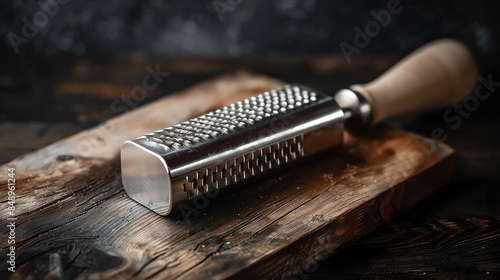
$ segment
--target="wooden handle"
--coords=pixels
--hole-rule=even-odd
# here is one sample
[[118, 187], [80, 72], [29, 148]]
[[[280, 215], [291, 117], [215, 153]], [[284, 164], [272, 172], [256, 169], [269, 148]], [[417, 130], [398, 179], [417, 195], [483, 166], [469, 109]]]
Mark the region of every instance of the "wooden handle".
[[430, 43], [417, 50], [391, 68], [378, 78], [367, 84], [350, 86], [364, 96], [372, 107], [371, 125], [389, 117], [402, 114], [448, 106], [468, 95], [475, 85], [478, 72], [478, 68], [472, 55], [463, 43], [450, 39], [442, 39]]

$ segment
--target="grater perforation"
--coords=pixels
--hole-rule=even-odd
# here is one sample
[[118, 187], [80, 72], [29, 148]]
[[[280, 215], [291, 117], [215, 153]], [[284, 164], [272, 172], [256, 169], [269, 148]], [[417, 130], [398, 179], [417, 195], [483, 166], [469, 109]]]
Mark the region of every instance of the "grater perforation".
[[301, 89], [297, 86], [287, 86], [279, 90], [273, 90], [245, 100], [237, 102], [199, 117], [181, 123], [171, 127], [160, 130], [145, 135], [146, 139], [150, 141], [165, 145], [170, 150], [175, 150], [206, 142], [215, 137], [233, 132], [258, 122], [263, 122], [267, 118], [290, 111], [303, 105], [317, 100], [317, 94], [312, 91]]
[[[224, 162], [224, 168], [218, 173], [211, 170], [217, 170], [217, 165], [197, 170], [185, 177], [186, 181], [183, 185], [191, 184], [197, 187], [199, 183], [207, 189], [210, 188], [213, 190], [225, 187], [230, 184], [239, 182], [244, 179], [272, 169], [280, 166], [281, 163], [287, 163], [305, 156], [301, 147], [303, 140], [303, 135], [291, 139], [287, 139], [282, 141], [265, 147], [244, 155], [230, 159]], [[182, 188], [188, 199], [193, 197], [192, 193], [186, 188]], [[200, 179], [200, 174], [210, 174], [204, 175]], [[197, 179], [192, 179], [194, 177]]]

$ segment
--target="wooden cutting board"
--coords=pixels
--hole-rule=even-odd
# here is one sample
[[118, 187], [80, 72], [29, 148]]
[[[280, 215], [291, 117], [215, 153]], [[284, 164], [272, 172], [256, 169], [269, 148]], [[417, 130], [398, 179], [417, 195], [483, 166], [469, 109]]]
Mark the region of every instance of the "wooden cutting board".
[[[267, 77], [246, 74], [239, 74], [208, 81], [124, 114], [93, 128], [21, 157], [3, 166], [0, 178], [2, 194], [7, 190], [7, 168], [16, 168], [16, 274], [8, 273], [6, 261], [1, 262], [1, 279], [9, 275], [12, 279], [69, 278], [155, 278], [160, 279], [285, 278], [303, 271], [384, 223], [441, 187], [451, 178], [452, 150], [443, 144], [400, 130], [381, 127], [360, 138], [345, 135], [346, 145], [340, 149], [276, 176], [236, 191], [200, 200], [186, 211], [164, 217], [154, 214], [126, 196], [121, 184], [119, 154], [122, 142], [160, 128], [166, 127], [231, 103], [279, 86], [283, 83]], [[6, 198], [2, 197], [1, 222], [3, 229], [8, 217]], [[5, 242], [1, 248], [6, 253], [7, 247]]]

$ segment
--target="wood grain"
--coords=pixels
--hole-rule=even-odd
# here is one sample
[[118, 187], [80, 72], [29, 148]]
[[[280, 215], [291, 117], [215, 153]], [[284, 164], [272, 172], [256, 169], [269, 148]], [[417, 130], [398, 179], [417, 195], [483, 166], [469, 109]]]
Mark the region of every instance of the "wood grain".
[[[188, 218], [180, 213], [167, 217], [161, 217], [140, 206], [126, 196], [121, 186], [118, 153], [122, 141], [155, 129], [167, 126], [277, 86], [281, 83], [264, 77], [240, 75], [210, 81], [138, 109], [4, 165], [3, 169], [15, 166], [17, 173], [17, 272], [11, 278], [120, 278], [127, 277], [169, 279], [284, 277], [290, 276], [325, 258], [389, 220], [445, 184], [451, 176], [451, 149], [437, 142], [433, 151], [427, 150], [419, 136], [393, 129], [380, 128], [361, 138], [346, 136], [346, 145], [339, 150], [254, 185], [201, 202]], [[5, 203], [2, 203], [1, 222], [6, 222]], [[6, 188], [5, 174], [1, 174], [2, 190]], [[2, 261], [2, 274], [6, 270]]]

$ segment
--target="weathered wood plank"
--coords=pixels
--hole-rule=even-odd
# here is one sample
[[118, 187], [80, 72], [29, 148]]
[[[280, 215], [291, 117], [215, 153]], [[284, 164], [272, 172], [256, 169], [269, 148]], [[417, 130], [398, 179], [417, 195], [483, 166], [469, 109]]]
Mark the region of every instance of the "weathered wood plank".
[[[119, 149], [123, 140], [181, 121], [235, 101], [277, 86], [280, 82], [261, 77], [242, 75], [211, 81], [143, 107], [33, 153], [17, 159], [2, 167], [16, 167], [17, 175], [17, 245], [17, 273], [11, 278], [44, 277], [120, 278], [134, 276], [141, 278], [244, 278], [289, 276], [334, 253], [347, 244], [385, 223], [444, 184], [451, 176], [451, 148], [436, 143], [434, 152], [418, 144], [421, 138], [402, 131], [381, 128], [362, 138], [346, 137], [346, 145], [342, 149], [249, 187], [202, 201], [195, 208], [196, 215], [175, 214], [167, 217], [158, 216], [129, 199], [122, 190], [118, 158]], [[2, 203], [0, 220], [6, 222], [6, 204]], [[5, 173], [0, 175], [2, 189], [6, 188]]]

